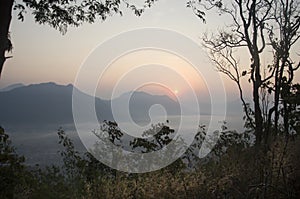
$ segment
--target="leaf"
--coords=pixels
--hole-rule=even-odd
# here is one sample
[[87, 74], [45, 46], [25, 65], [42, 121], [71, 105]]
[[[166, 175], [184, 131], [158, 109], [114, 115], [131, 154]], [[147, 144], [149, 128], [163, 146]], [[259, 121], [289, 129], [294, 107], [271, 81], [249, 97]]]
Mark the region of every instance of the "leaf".
[[245, 76], [247, 73], [247, 71], [243, 71], [242, 74], [242, 76]]

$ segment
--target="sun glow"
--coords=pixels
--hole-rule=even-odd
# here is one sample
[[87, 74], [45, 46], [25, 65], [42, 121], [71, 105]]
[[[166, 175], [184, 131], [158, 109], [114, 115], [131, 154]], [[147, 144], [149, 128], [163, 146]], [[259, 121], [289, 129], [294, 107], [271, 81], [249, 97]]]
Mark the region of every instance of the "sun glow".
[[[207, 93], [206, 84], [202, 78], [201, 73], [197, 70], [188, 62], [183, 59], [182, 58], [168, 52], [157, 50], [144, 50], [140, 51], [135, 51], [119, 58], [114, 62], [110, 66], [101, 77], [97, 91], [99, 98], [110, 99], [111, 93], [113, 91], [119, 95], [125, 91], [131, 91], [141, 87], [143, 91], [157, 95], [166, 95], [174, 99], [180, 97], [185, 97], [189, 96], [194, 92], [203, 94]], [[147, 84], [153, 86], [144, 86]]]

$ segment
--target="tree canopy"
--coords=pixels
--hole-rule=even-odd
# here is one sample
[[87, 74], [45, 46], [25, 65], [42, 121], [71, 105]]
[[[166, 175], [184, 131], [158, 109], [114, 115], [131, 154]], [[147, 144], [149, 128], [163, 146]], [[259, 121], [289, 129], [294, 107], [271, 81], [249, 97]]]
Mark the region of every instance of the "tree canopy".
[[71, 26], [77, 27], [85, 23], [93, 23], [98, 19], [103, 21], [108, 17], [117, 14], [122, 15], [122, 8], [126, 8], [132, 10], [135, 15], [139, 16], [143, 13], [145, 9], [150, 8], [156, 0], [145, 0], [141, 6], [137, 6], [125, 0], [107, 0], [103, 1], [95, 0], [84, 0], [80, 1], [74, 0], [25, 0], [20, 1], [8, 0], [0, 1], [0, 77], [1, 75], [5, 60], [10, 57], [5, 56], [6, 52], [12, 50], [12, 43], [10, 39], [9, 29], [12, 17], [12, 11], [16, 11], [19, 20], [23, 21], [26, 13], [32, 14], [36, 23], [42, 24], [46, 24], [58, 30], [62, 33], [66, 33], [68, 27]]

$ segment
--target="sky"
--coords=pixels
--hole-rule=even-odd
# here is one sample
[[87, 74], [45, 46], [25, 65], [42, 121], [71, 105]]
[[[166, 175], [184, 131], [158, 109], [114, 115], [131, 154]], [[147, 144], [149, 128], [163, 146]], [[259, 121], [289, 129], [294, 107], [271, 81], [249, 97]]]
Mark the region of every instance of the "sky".
[[[0, 83], [0, 88], [16, 83], [31, 84], [45, 82], [55, 82], [59, 84], [76, 84], [78, 74], [87, 62], [99, 65], [101, 57], [109, 57], [115, 55], [105, 73], [96, 82], [91, 80], [88, 76], [83, 79], [86, 87], [96, 84], [98, 97], [111, 98], [112, 91], [125, 92], [136, 89], [161, 94], [172, 93], [169, 95], [189, 95], [185, 84], [190, 85], [194, 91], [204, 96], [209, 95], [208, 90], [219, 93], [224, 89], [230, 101], [238, 98], [236, 86], [224, 76], [217, 77], [219, 74], [209, 74], [205, 72], [214, 67], [205, 53], [198, 55], [194, 52], [184, 52], [200, 58], [197, 64], [198, 73], [194, 70], [193, 65], [176, 54], [158, 49], [141, 49], [125, 54], [114, 54], [129, 41], [134, 42], [136, 38], [129, 35], [127, 40], [120, 42], [105, 50], [104, 54], [94, 55], [103, 43], [113, 40], [116, 36], [133, 30], [152, 27], [174, 31], [190, 39], [201, 48], [201, 37], [205, 32], [212, 31], [229, 23], [229, 18], [215, 13], [207, 13], [207, 22], [203, 23], [186, 5], [186, 1], [159, 0], [153, 7], [143, 13], [141, 17], [136, 17], [131, 11], [124, 9], [124, 16], [112, 16], [103, 22], [99, 21], [93, 24], [85, 24], [77, 28], [69, 28], [67, 33], [63, 35], [58, 31], [48, 26], [35, 23], [31, 15], [27, 14], [24, 22], [18, 21], [15, 12], [11, 25], [11, 37], [13, 44], [12, 58], [6, 61]], [[245, 65], [249, 65], [249, 58], [247, 52], [241, 52], [240, 56]], [[147, 40], [153, 39], [151, 34], [139, 36]], [[250, 97], [249, 86], [245, 85], [247, 93]], [[221, 78], [222, 84], [218, 81], [213, 81], [214, 78]], [[94, 62], [90, 61], [93, 56], [97, 58]], [[99, 72], [93, 74], [100, 76]], [[167, 45], [173, 45], [170, 41]]]

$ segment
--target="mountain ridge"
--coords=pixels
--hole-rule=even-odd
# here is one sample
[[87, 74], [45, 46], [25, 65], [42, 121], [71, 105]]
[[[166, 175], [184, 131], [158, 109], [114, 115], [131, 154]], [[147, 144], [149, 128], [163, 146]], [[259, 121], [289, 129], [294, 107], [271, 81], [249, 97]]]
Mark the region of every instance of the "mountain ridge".
[[7, 86], [0, 89], [0, 92], [4, 92], [12, 90], [17, 88], [27, 86], [25, 84], [21, 83], [14, 83], [16, 84], [12, 84]]
[[[52, 124], [56, 125], [71, 124], [73, 123], [72, 105], [72, 99], [73, 89], [77, 89], [78, 93], [83, 100], [92, 98], [93, 97], [81, 91], [72, 85], [73, 84], [62, 85], [52, 82], [46, 82], [48, 83], [32, 84], [12, 89], [8, 91], [0, 92], [0, 118], [0, 125], [6, 124], [11, 125], [45, 125]], [[138, 118], [142, 118], [143, 115], [148, 120], [148, 108], [152, 105], [161, 102], [163, 106], [167, 106], [171, 115], [176, 113], [170, 109], [176, 109], [177, 103], [167, 96], [152, 95], [145, 92], [133, 92], [130, 101], [129, 106], [132, 106], [131, 110], [132, 112], [131, 116]], [[113, 120], [111, 105], [112, 102], [118, 102], [117, 105], [122, 111], [124, 108], [125, 95], [121, 95], [121, 96], [112, 100], [106, 100], [96, 97], [95, 98], [95, 108], [99, 121], [108, 120]]]

